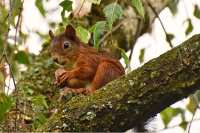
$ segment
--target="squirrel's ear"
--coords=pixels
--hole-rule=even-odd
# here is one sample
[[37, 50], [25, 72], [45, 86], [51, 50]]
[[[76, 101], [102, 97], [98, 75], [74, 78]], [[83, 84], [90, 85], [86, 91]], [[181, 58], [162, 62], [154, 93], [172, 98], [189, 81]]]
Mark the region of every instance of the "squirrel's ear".
[[52, 40], [54, 37], [55, 37], [53, 32], [50, 30], [49, 31], [49, 35]]
[[65, 31], [66, 36], [69, 38], [73, 40], [75, 40], [76, 36], [76, 32], [74, 28], [73, 29], [72, 25], [67, 25]]

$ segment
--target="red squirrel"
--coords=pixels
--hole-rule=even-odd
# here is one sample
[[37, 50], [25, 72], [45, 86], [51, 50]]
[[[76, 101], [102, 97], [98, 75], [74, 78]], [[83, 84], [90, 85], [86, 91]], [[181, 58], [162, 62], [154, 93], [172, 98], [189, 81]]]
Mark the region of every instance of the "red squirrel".
[[53, 60], [57, 63], [68, 66], [65, 68], [60, 68], [55, 71], [55, 77], [56, 79], [55, 84], [58, 86], [65, 86], [64, 90], [67, 94], [69, 92], [76, 93], [81, 93], [88, 94], [92, 93], [109, 82], [119, 77], [125, 73], [124, 69], [120, 62], [116, 59], [110, 56], [104, 52], [99, 52], [94, 48], [80, 41], [80, 39], [76, 36], [76, 32], [72, 25], [67, 25], [65, 31], [59, 35], [55, 35], [50, 29], [49, 34], [51, 41], [50, 50]]

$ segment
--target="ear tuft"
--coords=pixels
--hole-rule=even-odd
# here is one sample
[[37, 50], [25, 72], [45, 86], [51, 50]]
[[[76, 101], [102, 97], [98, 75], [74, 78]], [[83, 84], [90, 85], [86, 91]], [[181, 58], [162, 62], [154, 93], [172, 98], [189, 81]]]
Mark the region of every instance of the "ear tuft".
[[55, 37], [53, 32], [50, 30], [49, 31], [49, 35], [52, 40], [54, 37]]
[[76, 32], [72, 25], [70, 25], [70, 24], [66, 26], [65, 33], [68, 38], [74, 40], [76, 39]]

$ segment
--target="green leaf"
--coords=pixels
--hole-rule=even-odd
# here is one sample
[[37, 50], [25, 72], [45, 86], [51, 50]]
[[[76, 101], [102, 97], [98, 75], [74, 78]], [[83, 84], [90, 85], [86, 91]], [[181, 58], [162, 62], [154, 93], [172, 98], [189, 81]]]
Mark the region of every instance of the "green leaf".
[[138, 13], [138, 14], [144, 18], [145, 13], [143, 5], [141, 0], [131, 0], [132, 4]]
[[42, 0], [36, 0], [35, 3], [36, 6], [42, 15], [43, 16], [45, 17], [46, 16], [46, 12], [43, 5]]
[[108, 5], [103, 9], [103, 11], [107, 19], [109, 28], [112, 29], [112, 26], [115, 21], [121, 17], [123, 13], [123, 9], [122, 8], [119, 4], [115, 3], [112, 3]]
[[183, 122], [178, 125], [181, 127], [185, 132], [187, 128], [187, 124], [189, 123], [187, 123], [183, 121]]
[[86, 0], [88, 1], [94, 4], [95, 4], [99, 5], [101, 1], [102, 0]]
[[127, 55], [126, 54], [125, 50], [120, 48], [118, 49], [120, 49], [122, 58], [123, 58], [126, 65], [127, 67], [129, 64], [129, 59]]
[[175, 36], [173, 34], [167, 33], [166, 37], [168, 42], [171, 42], [172, 40]]
[[81, 26], [78, 26], [76, 29], [76, 33], [79, 38], [79, 40], [80, 38], [82, 42], [87, 43], [88, 43], [88, 42], [90, 38], [90, 32], [86, 29]]
[[64, 11], [69, 11], [67, 12], [72, 11], [72, 4], [73, 2], [69, 0], [66, 0], [62, 1], [59, 5], [62, 7]]
[[23, 51], [18, 51], [18, 52], [15, 56], [15, 60], [16, 60], [21, 64], [29, 64], [29, 58], [27, 53]]
[[176, 108], [168, 107], [168, 108], [161, 112], [160, 114], [162, 119], [165, 126], [166, 127], [167, 127], [169, 123], [172, 119], [173, 118], [179, 114], [183, 112], [184, 111], [180, 108]]
[[181, 115], [182, 122], [178, 125], [184, 130], [186, 130], [187, 126], [188, 123], [186, 122], [185, 115], [185, 110], [182, 110]]
[[99, 44], [100, 38], [104, 31], [105, 31], [106, 25], [106, 21], [101, 21], [97, 22], [95, 25], [94, 24], [90, 30], [93, 34], [93, 38], [94, 48], [96, 48], [98, 51], [99, 47]]
[[20, 10], [21, 7], [22, 9], [21, 5], [22, 6], [21, 0], [12, 0], [11, 4], [12, 2], [12, 7], [14, 7], [12, 13], [12, 20], [11, 21], [13, 22], [11, 22], [14, 26], [15, 18], [18, 14], [19, 16]]
[[5, 115], [11, 108], [14, 103], [14, 102], [11, 97], [7, 96], [3, 93], [0, 93], [0, 122], [4, 119]]
[[193, 13], [195, 17], [198, 17], [196, 18], [200, 19], [200, 10], [198, 6], [199, 5], [195, 5], [194, 13]]
[[192, 113], [194, 113], [196, 109], [197, 105], [195, 100], [194, 97], [191, 96], [189, 99], [189, 102], [186, 107], [187, 107], [188, 110]]
[[188, 26], [185, 32], [186, 34], [187, 35], [193, 31], [193, 26], [191, 20], [191, 19], [186, 20], [188, 21]]
[[143, 63], [144, 61], [145, 48], [142, 48], [140, 51], [139, 59], [140, 63]]
[[168, 7], [174, 16], [177, 12], [177, 5], [179, 1], [180, 0], [171, 0], [168, 5]]
[[61, 13], [62, 18], [64, 21], [65, 15], [65, 11], [69, 11], [68, 12], [72, 11], [72, 4], [73, 2], [69, 0], [65, 0], [63, 1], [59, 4], [63, 9]]

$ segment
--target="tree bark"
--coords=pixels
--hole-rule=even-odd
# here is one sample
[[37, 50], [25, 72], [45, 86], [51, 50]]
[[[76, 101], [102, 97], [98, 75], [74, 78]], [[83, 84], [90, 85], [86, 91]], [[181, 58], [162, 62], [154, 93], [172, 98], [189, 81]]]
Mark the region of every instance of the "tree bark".
[[109, 83], [104, 87], [100, 89], [93, 94], [87, 96], [81, 95], [73, 97], [70, 101], [67, 102], [48, 120], [49, 121], [36, 131], [125, 131], [132, 128], [154, 116], [170, 105], [188, 96], [200, 88], [200, 35], [196, 35], [179, 46], [156, 58], [150, 61], [141, 67], [118, 79]]

